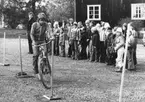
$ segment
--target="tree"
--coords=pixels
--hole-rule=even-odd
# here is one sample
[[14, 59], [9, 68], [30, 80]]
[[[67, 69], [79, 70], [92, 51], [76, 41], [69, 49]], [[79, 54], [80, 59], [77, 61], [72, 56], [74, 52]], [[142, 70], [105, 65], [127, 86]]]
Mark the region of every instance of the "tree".
[[66, 20], [71, 17], [73, 17], [74, 12], [73, 9], [73, 1], [75, 0], [4, 0], [4, 7], [0, 9], [2, 10], [3, 8], [3, 13], [5, 17], [5, 23], [6, 23], [12, 27], [10, 28], [14, 28], [20, 23], [22, 23], [26, 25], [27, 21], [28, 12], [32, 11], [35, 15], [35, 17], [37, 17], [36, 15], [40, 12], [45, 12], [47, 16], [47, 18], [51, 20], [52, 21], [56, 20], [59, 21]]
[[66, 20], [71, 17], [73, 17], [73, 11], [74, 13], [73, 8], [73, 0], [51, 0], [51, 3], [50, 0], [48, 3], [47, 1], [46, 7], [45, 5], [47, 12], [46, 10], [47, 14], [48, 15], [49, 15], [50, 20], [56, 20], [61, 21], [62, 20]]

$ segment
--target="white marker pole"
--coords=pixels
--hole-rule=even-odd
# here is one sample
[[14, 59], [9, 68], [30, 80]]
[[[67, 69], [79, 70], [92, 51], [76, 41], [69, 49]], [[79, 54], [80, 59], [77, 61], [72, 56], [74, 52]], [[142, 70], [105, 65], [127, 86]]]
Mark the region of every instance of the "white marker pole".
[[20, 63], [21, 69], [21, 73], [23, 73], [22, 64], [22, 59], [21, 46], [21, 36], [19, 36], [19, 51]]
[[52, 96], [48, 97], [45, 95], [42, 96], [48, 100], [60, 100], [62, 99], [58, 97], [54, 97], [53, 92], [53, 75], [54, 61], [54, 38], [52, 41], [52, 48], [51, 52], [52, 50], [51, 59], [51, 64], [52, 62], [51, 69], [51, 74], [50, 78], [51, 90], [51, 95]]
[[5, 65], [5, 64], [6, 60], [5, 62], [6, 54], [6, 33], [4, 32], [3, 45], [3, 65]]
[[5, 66], [9, 66], [11, 64], [6, 64], [6, 33], [4, 32], [3, 45], [3, 63], [0, 63], [0, 65]]
[[50, 79], [51, 85], [51, 97], [53, 97], [53, 74], [54, 62], [54, 40], [52, 40], [52, 50], [51, 63], [52, 63], [51, 70], [51, 81]]
[[21, 36], [20, 34], [18, 38], [19, 40], [19, 57], [20, 61], [19, 61], [21, 69], [21, 70], [22, 71], [17, 74], [16, 75], [17, 78], [26, 78], [30, 77], [26, 74], [28, 73], [23, 72], [22, 59], [22, 54], [21, 50], [22, 52], [21, 47]]
[[125, 74], [126, 62], [127, 56], [128, 46], [128, 42], [129, 34], [127, 32], [127, 35], [125, 47], [125, 54], [124, 58], [123, 69], [121, 79], [120, 91], [119, 96], [119, 102], [122, 102], [122, 96], [123, 92], [124, 78]]

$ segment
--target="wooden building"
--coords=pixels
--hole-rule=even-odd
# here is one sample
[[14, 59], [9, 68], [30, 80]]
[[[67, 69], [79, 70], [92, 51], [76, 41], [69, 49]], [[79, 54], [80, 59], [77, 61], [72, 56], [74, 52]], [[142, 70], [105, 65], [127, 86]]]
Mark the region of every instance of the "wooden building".
[[[117, 23], [121, 18], [131, 17], [131, 4], [136, 3], [145, 3], [145, 0], [76, 0], [76, 20], [79, 21], [85, 21], [87, 19], [98, 21], [107, 21], [113, 25]], [[137, 13], [141, 12], [140, 11], [138, 8], [138, 12], [136, 9], [135, 12]]]

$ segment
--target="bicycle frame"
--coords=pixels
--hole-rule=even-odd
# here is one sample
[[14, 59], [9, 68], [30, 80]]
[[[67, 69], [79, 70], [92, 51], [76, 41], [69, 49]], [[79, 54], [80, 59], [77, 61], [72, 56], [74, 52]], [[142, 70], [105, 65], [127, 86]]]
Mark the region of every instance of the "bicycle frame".
[[43, 45], [39, 47], [39, 56], [41, 56], [41, 58], [46, 58], [47, 56], [46, 57], [45, 47], [44, 49], [45, 45]]

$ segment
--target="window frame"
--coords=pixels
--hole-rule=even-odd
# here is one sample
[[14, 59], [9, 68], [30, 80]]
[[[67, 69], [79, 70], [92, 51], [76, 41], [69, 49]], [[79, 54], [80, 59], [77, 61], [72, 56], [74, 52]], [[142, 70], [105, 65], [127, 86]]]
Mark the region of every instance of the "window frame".
[[[145, 3], [133, 3], [133, 4], [131, 4], [131, 18], [132, 20], [145, 20]], [[137, 7], [139, 8], [137, 9]], [[137, 17], [135, 15], [137, 15]], [[139, 10], [140, 7], [140, 10]], [[141, 15], [141, 17], [140, 16]], [[142, 16], [142, 15], [144, 15]], [[134, 17], [135, 16], [135, 17]]]
[[[99, 20], [97, 21], [101, 20], [101, 5], [97, 5], [99, 4], [95, 5], [87, 5], [87, 19], [90, 20]], [[93, 7], [93, 15], [94, 17], [96, 14], [95, 13], [95, 9], [94, 8], [96, 7], [100, 8], [98, 10], [99, 13], [97, 14], [99, 17], [98, 18], [92, 17], [94, 18], [90, 18], [90, 7]]]

